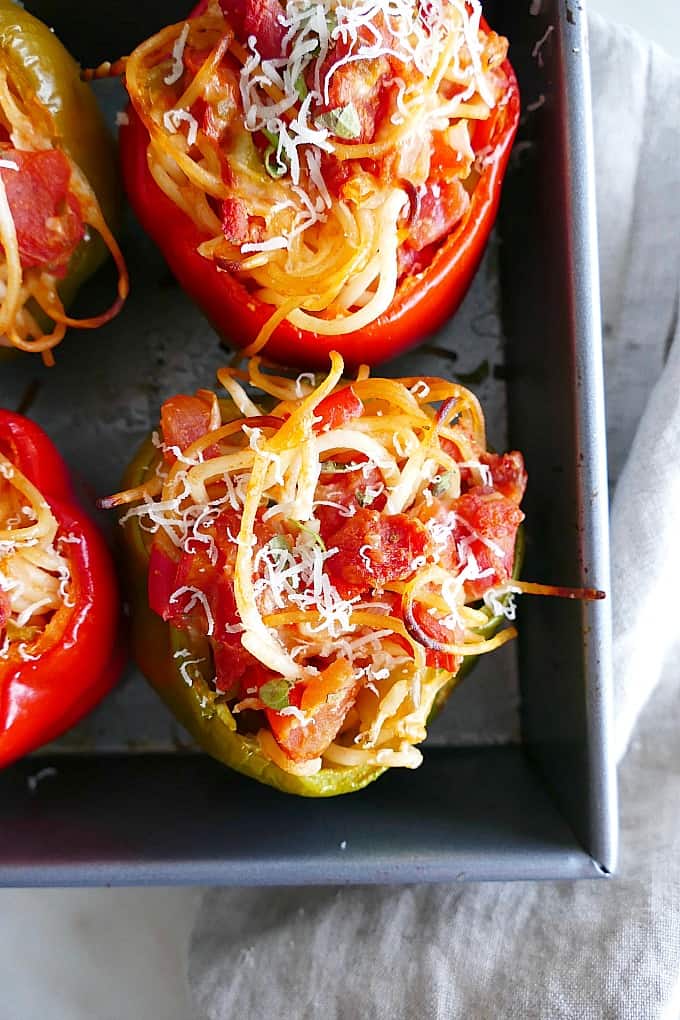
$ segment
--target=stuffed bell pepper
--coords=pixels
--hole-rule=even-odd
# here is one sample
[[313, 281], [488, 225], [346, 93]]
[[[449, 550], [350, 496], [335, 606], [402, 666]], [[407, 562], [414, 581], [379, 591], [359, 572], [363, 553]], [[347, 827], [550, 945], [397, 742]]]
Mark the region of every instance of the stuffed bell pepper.
[[[53, 350], [69, 326], [92, 329], [114, 317], [127, 295], [128, 283], [124, 261], [111, 230], [118, 218], [119, 202], [115, 150], [89, 85], [80, 80], [80, 69], [52, 32], [42, 23], [10, 0], [0, 0], [0, 301], [0, 347], [40, 353], [47, 364], [53, 363]], [[91, 318], [74, 320], [65, 312], [82, 283], [100, 266], [109, 250], [114, 257], [119, 275], [117, 298], [108, 310]]]
[[[482, 411], [471, 391], [442, 379], [373, 379], [364, 366], [352, 383], [343, 379], [343, 360], [335, 352], [326, 378], [304, 374], [295, 379], [264, 373], [256, 357], [245, 372], [226, 368], [217, 373], [227, 400], [208, 390], [169, 398], [162, 407], [159, 430], [146, 441], [126, 474], [126, 490], [104, 501], [105, 506], [121, 508], [132, 600], [133, 645], [138, 664], [164, 700], [205, 749], [231, 767], [285, 792], [327, 797], [359, 789], [391, 767], [417, 768], [428, 721], [472, 661], [514, 637], [514, 628], [498, 629], [514, 612], [511, 593], [526, 587], [512, 578], [526, 477], [521, 454], [487, 452]], [[264, 394], [256, 402], [245, 387], [249, 382]]]
[[252, 354], [266, 347], [267, 357], [282, 364], [324, 368], [332, 348], [339, 351], [348, 365], [380, 362], [411, 346], [440, 326], [461, 301], [479, 262], [496, 216], [501, 185], [519, 118], [518, 86], [507, 56], [508, 42], [487, 27], [479, 0], [434, 0], [337, 4], [332, 0], [303, 5], [294, 0], [207, 0], [185, 21], [168, 27], [139, 46], [125, 63], [125, 82], [132, 103], [119, 136], [125, 187], [140, 221], [160, 247], [176, 277], [225, 339]]
[[0, 768], [60, 735], [91, 709], [114, 684], [122, 664], [118, 641], [119, 603], [113, 566], [101, 535], [76, 503], [66, 468], [54, 445], [39, 427], [20, 415], [0, 409]]

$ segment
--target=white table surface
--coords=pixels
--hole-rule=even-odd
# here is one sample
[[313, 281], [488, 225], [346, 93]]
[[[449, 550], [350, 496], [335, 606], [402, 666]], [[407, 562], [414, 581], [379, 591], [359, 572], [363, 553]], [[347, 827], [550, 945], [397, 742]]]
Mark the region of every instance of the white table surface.
[[[172, 889], [0, 890], [0, 984], [2, 992], [2, 1016], [12, 1020], [140, 1020], [153, 1016], [163, 1020], [195, 1020], [187, 998], [182, 964], [198, 895], [196, 890]], [[633, 26], [680, 58], [680, 3], [676, 0], [589, 0], [588, 7], [612, 19]]]

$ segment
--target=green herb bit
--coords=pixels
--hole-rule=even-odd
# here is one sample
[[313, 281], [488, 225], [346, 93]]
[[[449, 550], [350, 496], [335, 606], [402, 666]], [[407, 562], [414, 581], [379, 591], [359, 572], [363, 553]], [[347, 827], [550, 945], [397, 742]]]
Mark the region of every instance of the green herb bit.
[[266, 150], [264, 156], [264, 164], [266, 172], [273, 178], [277, 179], [285, 175], [288, 171], [288, 165], [276, 155], [276, 149], [270, 145]]
[[302, 102], [308, 96], [308, 89], [306, 83], [302, 74], [297, 78], [294, 86], [298, 96]]
[[320, 123], [336, 136], [345, 139], [355, 139], [361, 136], [361, 123], [355, 106], [350, 102], [347, 106], [335, 109], [321, 115], [318, 119]]
[[432, 492], [435, 497], [440, 497], [448, 491], [451, 485], [452, 479], [452, 471], [446, 471], [433, 479]]
[[267, 128], [263, 128], [262, 133], [270, 144], [265, 151], [263, 158], [265, 169], [270, 176], [274, 178], [278, 178], [285, 175], [289, 170], [289, 163], [284, 153], [279, 153], [279, 143], [280, 139], [278, 133], [271, 131]]
[[327, 550], [325, 543], [319, 533], [312, 528], [294, 519], [288, 519], [288, 523], [293, 527], [305, 534], [325, 553]]
[[288, 682], [283, 678], [277, 678], [269, 681], [261, 686], [258, 693], [260, 699], [268, 708], [279, 711], [289, 706], [289, 695], [290, 687]]
[[345, 463], [332, 460], [329, 460], [322, 463], [321, 468], [321, 473], [347, 473], [356, 470], [362, 466], [360, 463], [353, 462]]
[[267, 544], [267, 548], [273, 553], [278, 554], [277, 557], [278, 561], [281, 562], [284, 554], [289, 554], [292, 550], [292, 543], [289, 537], [283, 534], [276, 534]]

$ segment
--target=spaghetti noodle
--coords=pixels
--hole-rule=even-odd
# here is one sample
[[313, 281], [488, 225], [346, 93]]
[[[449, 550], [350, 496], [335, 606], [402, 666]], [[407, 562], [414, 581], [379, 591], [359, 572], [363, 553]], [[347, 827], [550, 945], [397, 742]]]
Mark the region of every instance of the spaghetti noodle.
[[211, 0], [191, 20], [168, 27], [139, 46], [126, 61], [125, 81], [133, 106], [148, 134], [148, 166], [157, 185], [193, 222], [206, 238], [197, 250], [220, 268], [238, 275], [254, 296], [272, 308], [271, 317], [246, 353], [261, 351], [281, 319], [315, 334], [336, 336], [360, 331], [390, 309], [400, 280], [427, 267], [441, 242], [465, 219], [483, 160], [494, 160], [493, 145], [479, 145], [479, 133], [505, 98], [507, 41], [482, 26], [480, 0], [437, 0], [423, 5], [407, 0], [356, 0], [345, 5], [329, 0], [308, 4], [295, 0], [262, 2], [251, 19], [250, 6]]

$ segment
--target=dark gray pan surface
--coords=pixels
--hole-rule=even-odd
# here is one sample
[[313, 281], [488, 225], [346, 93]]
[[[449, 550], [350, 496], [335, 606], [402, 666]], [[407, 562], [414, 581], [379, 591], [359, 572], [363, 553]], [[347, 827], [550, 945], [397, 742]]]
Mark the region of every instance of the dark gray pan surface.
[[[60, 743], [61, 754], [33, 758], [0, 775], [0, 798], [6, 828], [0, 850], [0, 882], [13, 883], [184, 882], [357, 882], [589, 876], [608, 872], [615, 865], [616, 816], [614, 771], [609, 740], [609, 617], [607, 604], [586, 606], [527, 599], [521, 608], [519, 653], [524, 747], [454, 747], [515, 741], [519, 736], [516, 654], [512, 648], [488, 658], [450, 703], [430, 740], [440, 745], [416, 773], [394, 773], [360, 794], [325, 803], [297, 801], [260, 788], [197, 754], [138, 754], [183, 746], [184, 735], [133, 673], [104, 706]], [[490, 374], [475, 388], [486, 409], [492, 445], [524, 450], [530, 473], [527, 578], [607, 587], [606, 483], [593, 190], [583, 14], [579, 6], [544, 0], [542, 15], [529, 17], [528, 3], [484, 5], [493, 26], [509, 36], [526, 104], [544, 101], [526, 120], [507, 185], [501, 227], [464, 307], [435, 343], [448, 354], [422, 350], [387, 367], [386, 372], [468, 373], [487, 360]], [[167, 394], [208, 384], [222, 356], [206, 323], [177, 288], [151, 244], [129, 225], [126, 245], [134, 286], [133, 297], [118, 321], [91, 337], [75, 337], [59, 348], [57, 368], [48, 372], [26, 358], [2, 371], [0, 402], [14, 407], [33, 380], [41, 382], [31, 413], [46, 426], [95, 493], [109, 490]], [[174, 15], [167, 5], [117, 4], [102, 37], [101, 9], [47, 2], [31, 6], [51, 23], [85, 65], [116, 54]], [[104, 272], [87, 294], [87, 308], [103, 303], [110, 281]], [[112, 113], [120, 101], [112, 86], [104, 86], [102, 100]], [[27, 779], [46, 766], [54, 768], [31, 793]], [[547, 31], [541, 67], [532, 50]]]

